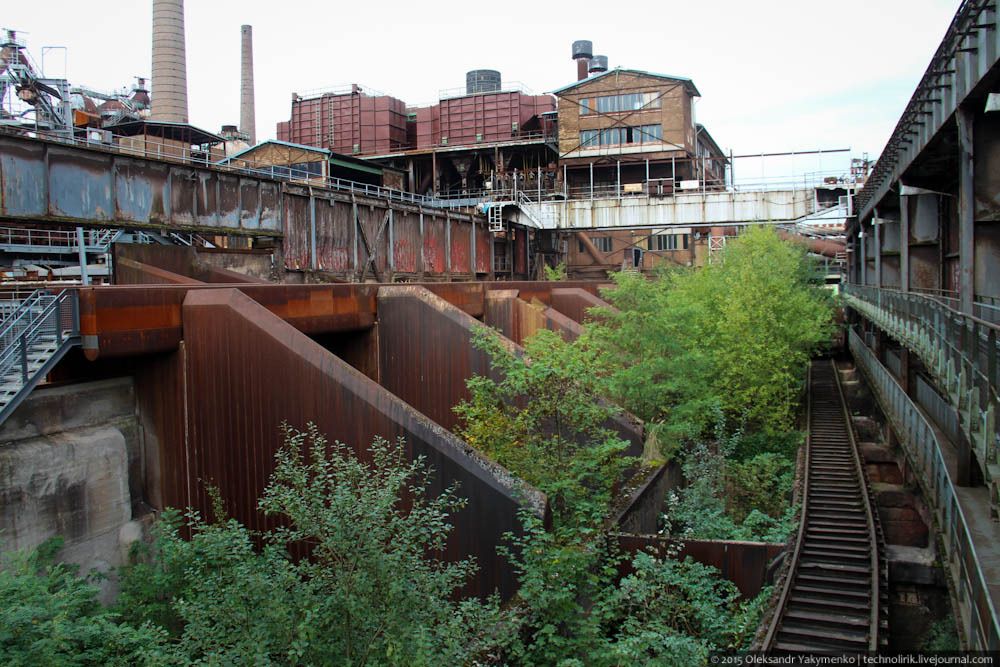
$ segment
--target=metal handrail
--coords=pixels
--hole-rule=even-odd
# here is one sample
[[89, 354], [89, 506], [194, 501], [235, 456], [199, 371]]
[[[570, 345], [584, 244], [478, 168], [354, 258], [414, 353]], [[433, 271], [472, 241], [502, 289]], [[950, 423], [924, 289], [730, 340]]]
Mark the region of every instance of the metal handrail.
[[896, 434], [924, 492], [924, 497], [931, 505], [947, 559], [948, 573], [952, 576], [960, 613], [966, 622], [964, 632], [971, 649], [996, 651], [1000, 646], [1000, 621], [975, 549], [970, 530], [943, 457], [941, 444], [934, 429], [906, 393], [852, 328], [849, 332], [849, 346], [858, 365], [867, 378]]
[[997, 428], [997, 408], [1000, 403], [1000, 339], [1000, 325], [960, 312], [951, 306], [948, 298], [845, 283], [842, 289], [845, 302], [916, 353], [959, 415], [962, 431], [977, 450], [987, 478], [1000, 482], [1000, 474], [995, 475], [991, 467], [998, 462], [1000, 447], [1000, 433]]
[[[72, 290], [63, 290], [59, 295], [43, 294], [49, 299], [44, 308], [33, 317], [29, 319], [15, 337], [8, 339], [7, 336], [14, 331], [9, 326], [0, 337], [0, 378], [8, 375], [16, 362], [22, 363], [22, 379], [26, 384], [28, 380], [27, 359], [27, 352], [43, 333], [50, 332], [60, 345], [68, 338], [76, 337], [79, 333], [75, 302], [76, 292]], [[24, 308], [18, 320], [32, 313], [32, 308]], [[70, 300], [74, 301], [69, 310], [63, 309], [63, 303]]]
[[0, 330], [0, 349], [5, 349], [9, 344], [9, 340], [17, 329], [27, 325], [22, 321], [28, 318], [47, 297], [52, 298], [51, 294], [46, 290], [37, 290], [30, 296], [21, 302], [14, 314], [10, 317], [4, 320], [3, 326]]

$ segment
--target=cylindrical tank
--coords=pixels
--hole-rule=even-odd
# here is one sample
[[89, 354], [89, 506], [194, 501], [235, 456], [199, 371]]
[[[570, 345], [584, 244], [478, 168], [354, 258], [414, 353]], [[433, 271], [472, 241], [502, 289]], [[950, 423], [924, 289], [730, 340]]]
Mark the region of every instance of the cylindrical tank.
[[501, 88], [501, 72], [494, 70], [490, 70], [483, 69], [469, 71], [466, 76], [466, 90], [468, 94], [491, 92], [499, 91]]
[[184, 123], [188, 122], [184, 12], [184, 0], [153, 0], [152, 23], [152, 119]]
[[608, 71], [608, 60], [607, 56], [601, 55], [597, 55], [590, 59], [589, 70], [591, 73], [600, 72]]
[[589, 40], [578, 40], [573, 42], [572, 47], [572, 57], [574, 60], [582, 58], [589, 59], [593, 56], [593, 43]]

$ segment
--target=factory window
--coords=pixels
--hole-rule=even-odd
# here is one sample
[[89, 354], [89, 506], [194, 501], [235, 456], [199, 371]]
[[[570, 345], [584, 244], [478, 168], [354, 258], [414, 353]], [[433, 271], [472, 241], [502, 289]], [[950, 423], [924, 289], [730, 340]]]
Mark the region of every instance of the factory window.
[[651, 251], [671, 251], [681, 249], [688, 249], [689, 245], [689, 234], [655, 234], [648, 237], [647, 242], [647, 249]]
[[591, 148], [605, 146], [614, 146], [630, 144], [655, 143], [662, 141], [662, 125], [643, 125], [631, 127], [614, 127], [597, 130], [582, 130], [580, 136], [580, 144], [582, 148]]
[[603, 236], [601, 237], [591, 237], [591, 240], [597, 249], [604, 253], [608, 253], [612, 251], [612, 238], [609, 236]]
[[581, 115], [587, 115], [595, 110], [599, 113], [611, 113], [660, 108], [661, 104], [660, 93], [652, 92], [632, 93], [617, 95], [603, 96], [595, 98], [584, 98], [581, 102]]
[[662, 141], [662, 125], [657, 124], [655, 125], [645, 125], [632, 128], [632, 143], [657, 143]]

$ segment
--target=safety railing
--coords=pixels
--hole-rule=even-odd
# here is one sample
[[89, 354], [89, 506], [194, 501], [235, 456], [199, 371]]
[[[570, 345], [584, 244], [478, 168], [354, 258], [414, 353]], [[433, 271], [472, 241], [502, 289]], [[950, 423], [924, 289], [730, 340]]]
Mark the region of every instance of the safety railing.
[[0, 424], [13, 411], [24, 397], [47, 373], [68, 347], [79, 343], [79, 315], [78, 296], [76, 290], [64, 290], [57, 295], [39, 290], [30, 298], [22, 302], [16, 313], [5, 322], [0, 332]]
[[936, 432], [900, 386], [853, 329], [849, 333], [849, 345], [858, 366], [863, 372], [900, 441], [912, 470], [916, 473], [926, 501], [931, 507], [944, 550], [943, 561], [952, 583], [965, 637], [971, 650], [1000, 650], [1000, 624], [975, 547], [974, 541], [944, 460]]
[[1000, 328], [990, 322], [956, 311], [948, 298], [847, 283], [842, 290], [845, 302], [916, 354], [953, 408], [957, 410], [961, 429], [974, 448], [988, 480], [1000, 484], [1000, 471], [997, 467], [998, 445], [1000, 441], [996, 418], [1000, 380], [998, 336]]
[[[48, 252], [58, 251], [75, 252], [79, 250], [79, 238], [75, 231], [45, 229], [46, 228], [14, 227], [0, 227], [0, 246], [5, 246], [8, 250], [20, 248], [33, 249]], [[122, 230], [110, 229], [92, 229], [84, 231], [84, 247], [89, 252], [106, 252], [111, 244], [122, 234]]]

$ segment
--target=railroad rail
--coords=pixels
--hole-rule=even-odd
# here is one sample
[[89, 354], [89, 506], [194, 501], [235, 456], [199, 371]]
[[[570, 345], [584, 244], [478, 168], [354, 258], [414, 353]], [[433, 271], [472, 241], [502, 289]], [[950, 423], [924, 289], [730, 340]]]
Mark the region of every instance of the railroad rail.
[[796, 541], [778, 603], [763, 643], [763, 650], [775, 654], [827, 653], [848, 654], [873, 653], [883, 645], [887, 594], [886, 586], [887, 574], [880, 531], [836, 368], [831, 360], [813, 361], [809, 372], [808, 417], [803, 504]]

